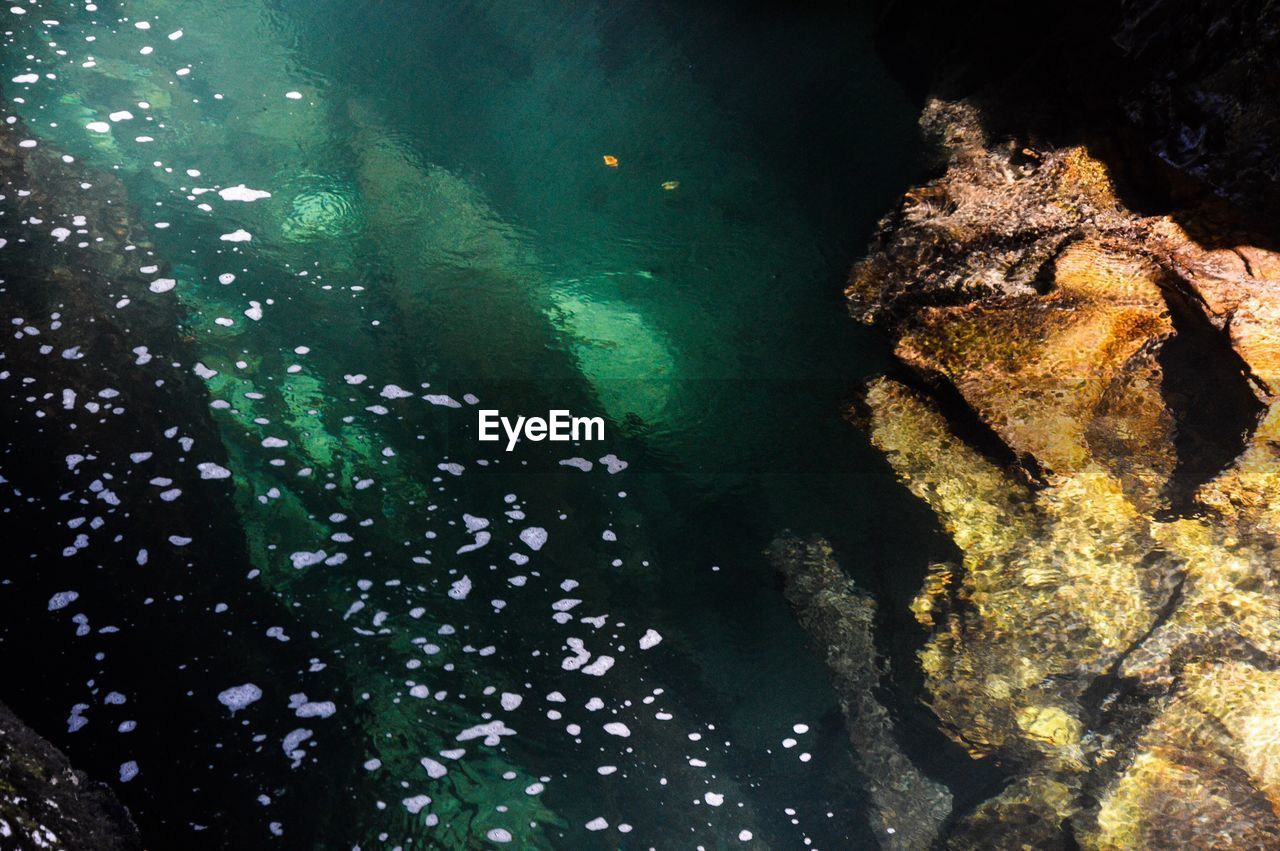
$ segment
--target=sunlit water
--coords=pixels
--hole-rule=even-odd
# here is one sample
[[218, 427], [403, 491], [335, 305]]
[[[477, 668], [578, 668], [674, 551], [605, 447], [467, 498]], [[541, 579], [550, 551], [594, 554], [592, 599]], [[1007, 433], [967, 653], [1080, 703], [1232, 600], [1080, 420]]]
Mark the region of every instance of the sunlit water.
[[[882, 355], [843, 314], [839, 284], [875, 219], [914, 172], [913, 110], [881, 72], [867, 39], [869, 15], [781, 12], [713, 4], [510, 2], [477, 3], [139, 2], [24, 3], [5, 13], [4, 91], [35, 140], [126, 182], [155, 299], [177, 300], [196, 363], [140, 358], [132, 382], [193, 370], [205, 386], [219, 452], [183, 447], [183, 465], [224, 457], [235, 496], [212, 466], [207, 490], [173, 494], [136, 444], [91, 446], [68, 434], [66, 451], [92, 455], [76, 472], [88, 490], [101, 470], [141, 465], [159, 501], [192, 501], [239, 538], [152, 526], [164, 567], [121, 530], [120, 512], [147, 517], [147, 505], [52, 508], [50, 527], [13, 548], [25, 565], [0, 588], [7, 676], [3, 696], [95, 776], [112, 779], [154, 847], [480, 847], [510, 842], [520, 847], [847, 847], [870, 843], [846, 734], [817, 655], [796, 626], [761, 550], [782, 528], [822, 532], [845, 544], [850, 570], [893, 599], [894, 577], [877, 575], [876, 525], [895, 494], [840, 413], [857, 381]], [[605, 442], [503, 446], [475, 440], [476, 407], [533, 415], [557, 407], [607, 418]], [[76, 214], [74, 197], [38, 233]], [[77, 592], [67, 606], [44, 605], [58, 589]], [[51, 248], [74, 258], [77, 235]], [[61, 528], [85, 514], [103, 523]]]

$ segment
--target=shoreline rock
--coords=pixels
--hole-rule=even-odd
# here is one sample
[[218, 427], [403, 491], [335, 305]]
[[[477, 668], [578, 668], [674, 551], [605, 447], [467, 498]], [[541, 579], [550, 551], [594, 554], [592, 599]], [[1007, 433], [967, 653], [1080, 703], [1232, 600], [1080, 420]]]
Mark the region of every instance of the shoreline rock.
[[[954, 813], [940, 845], [957, 848], [1274, 847], [1280, 839], [1280, 598], [1280, 258], [1267, 226], [1277, 162], [1274, 105], [1257, 102], [1249, 81], [1272, 79], [1275, 14], [1264, 4], [1134, 2], [1115, 6], [1083, 43], [1078, 13], [1055, 6], [1029, 16], [1037, 26], [1061, 20], [1061, 34], [1007, 62], [954, 50], [937, 61], [921, 123], [940, 153], [940, 176], [910, 191], [880, 226], [868, 256], [852, 272], [846, 294], [855, 319], [878, 327], [891, 339], [899, 368], [870, 382], [851, 413], [911, 492], [930, 506], [957, 547], [954, 561], [932, 565], [911, 610], [929, 637], [919, 656], [925, 695], [941, 729], [976, 759], [994, 759], [1011, 775], [1008, 787], [970, 811]], [[1170, 44], [1192, 51], [1194, 61], [1174, 70]], [[1199, 103], [1199, 130], [1188, 135], [1187, 115]], [[900, 25], [906, 10], [936, 4], [893, 3]], [[1080, 69], [1096, 55], [1102, 69]]]
[[0, 702], [0, 847], [90, 849], [97, 851], [134, 851], [143, 847], [137, 828], [128, 812], [106, 784], [92, 780], [84, 773], [73, 768], [64, 754], [29, 728]]

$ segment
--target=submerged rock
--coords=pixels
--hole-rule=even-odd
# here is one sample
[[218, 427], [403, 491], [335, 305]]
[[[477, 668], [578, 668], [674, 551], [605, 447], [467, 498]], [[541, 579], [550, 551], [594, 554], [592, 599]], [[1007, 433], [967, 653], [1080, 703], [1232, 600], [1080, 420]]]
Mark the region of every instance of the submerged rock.
[[74, 769], [62, 753], [20, 721], [6, 706], [0, 703], [0, 848], [93, 849], [97, 851], [130, 851], [143, 847], [136, 828], [128, 812], [107, 786]]
[[951, 810], [952, 799], [948, 790], [916, 769], [898, 746], [889, 713], [875, 696], [888, 663], [881, 659], [874, 644], [875, 601], [855, 588], [834, 560], [829, 545], [821, 539], [778, 538], [769, 548], [770, 561], [787, 578], [786, 594], [804, 627], [826, 651], [826, 663], [848, 726], [858, 767], [865, 779], [871, 800], [871, 814], [877, 834], [886, 848], [907, 849], [928, 847], [937, 837]]
[[[984, 89], [979, 97], [929, 100], [922, 123], [943, 157], [942, 176], [907, 193], [898, 209], [882, 222], [869, 255], [852, 273], [847, 293], [854, 316], [887, 332], [903, 370], [871, 381], [852, 413], [910, 490], [932, 508], [957, 548], [953, 561], [932, 566], [912, 612], [930, 635], [919, 657], [926, 699], [944, 732], [978, 759], [994, 758], [1012, 777], [999, 795], [953, 818], [940, 842], [950, 847], [1273, 847], [1280, 841], [1280, 584], [1275, 570], [1280, 524], [1280, 261], [1272, 240], [1241, 223], [1252, 215], [1222, 202], [1246, 196], [1229, 177], [1235, 168], [1259, 168], [1269, 153], [1240, 141], [1271, 126], [1240, 119], [1247, 95], [1232, 68], [1263, 61], [1251, 48], [1235, 60], [1212, 53], [1213, 37], [1186, 87], [1166, 74], [1151, 84], [1190, 98], [1207, 79], [1238, 111], [1215, 100], [1205, 127], [1231, 112], [1234, 142], [1172, 163], [1159, 142], [1171, 125], [1099, 128], [1097, 116], [1124, 114], [1147, 66], [1137, 60], [1113, 90], [1091, 88], [1089, 111], [1055, 99], [1061, 123], [1077, 117], [1085, 129], [1064, 135], [1030, 120], [1018, 129], [1016, 83]], [[1114, 156], [1144, 147], [1107, 142], [1132, 131], [1182, 173], [1145, 170], [1174, 182], [1203, 177], [1204, 192], [1171, 187], [1157, 208], [1134, 201], [1133, 174], [1148, 168]], [[1126, 19], [1125, 45], [1171, 39], [1165, 28], [1187, 15]]]

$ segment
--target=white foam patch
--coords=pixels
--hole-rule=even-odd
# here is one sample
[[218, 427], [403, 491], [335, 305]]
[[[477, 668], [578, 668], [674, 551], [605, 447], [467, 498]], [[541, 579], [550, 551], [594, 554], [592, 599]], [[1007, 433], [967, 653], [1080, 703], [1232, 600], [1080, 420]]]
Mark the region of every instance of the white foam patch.
[[571, 637], [566, 640], [567, 645], [574, 655], [563, 659], [561, 665], [563, 670], [570, 671], [579, 669], [591, 659], [591, 653], [585, 649], [582, 639]]
[[584, 674], [595, 676], [602, 676], [615, 664], [615, 660], [611, 656], [602, 655], [597, 657], [595, 661], [581, 669]]
[[159, 278], [150, 282], [149, 287], [150, 291], [154, 293], [164, 293], [173, 289], [176, 285], [176, 280], [171, 278]]
[[398, 399], [412, 397], [413, 393], [405, 390], [394, 384], [388, 384], [381, 390], [380, 395], [385, 398], [390, 399]]
[[598, 459], [600, 463], [605, 465], [608, 473], [612, 475], [620, 472], [628, 467], [628, 462], [622, 460], [613, 454], [609, 454]]
[[491, 534], [487, 531], [479, 531], [475, 533], [474, 543], [464, 545], [457, 550], [456, 554], [465, 554], [482, 548], [491, 542]]
[[313, 731], [306, 728], [297, 728], [287, 733], [282, 742], [282, 748], [284, 752], [292, 761], [292, 768], [298, 768], [306, 752], [301, 749], [301, 744], [313, 736]]
[[[225, 201], [251, 202], [272, 197], [271, 193], [267, 191], [251, 189], [247, 187], [243, 183], [238, 185], [219, 190], [217, 194]], [[227, 239], [224, 235], [223, 239]]]
[[485, 724], [476, 725], [461, 732], [455, 737], [459, 741], [466, 741], [478, 738], [483, 738], [483, 742], [486, 746], [493, 747], [499, 745], [501, 736], [511, 736], [516, 734], [515, 730], [507, 727], [502, 721], [492, 721]]
[[523, 530], [519, 533], [519, 538], [523, 542], [533, 551], [538, 551], [544, 546], [548, 539], [548, 534], [545, 528], [539, 527], [530, 527]]
[[220, 240], [235, 243], [252, 241], [252, 235], [243, 229], [238, 229], [230, 233], [220, 235]]
[[203, 462], [196, 465], [202, 479], [211, 480], [224, 479], [230, 477], [231, 473], [228, 469], [212, 462]]
[[647, 650], [659, 644], [663, 639], [661, 635], [656, 631], [652, 629], [648, 629], [639, 641], [640, 649]]
[[222, 691], [218, 695], [219, 702], [230, 709], [234, 713], [261, 699], [263, 692], [256, 684], [246, 683], [231, 687]]
[[337, 713], [336, 704], [332, 701], [319, 701], [317, 702], [307, 702], [295, 707], [295, 713], [297, 717], [306, 718], [327, 718]]
[[98, 133], [106, 133], [110, 132], [110, 126], [107, 122], [97, 121], [86, 123], [86, 129]]
[[432, 779], [437, 779], [444, 776], [448, 773], [448, 768], [441, 763], [429, 757], [423, 757], [420, 761], [422, 765]]
[[611, 735], [624, 738], [630, 737], [631, 732], [628, 726], [621, 722], [611, 722], [602, 726], [604, 730]]
[[472, 589], [472, 583], [468, 576], [464, 576], [452, 584], [448, 592], [448, 596], [455, 600], [461, 600], [466, 599]]
[[431, 803], [431, 797], [422, 794], [403, 799], [402, 804], [409, 813], [416, 815]]
[[15, 76], [12, 78], [12, 82], [20, 84], [29, 84], [38, 82], [39, 78], [38, 74], [32, 73]]
[[78, 599], [80, 595], [75, 591], [64, 591], [53, 594], [48, 602], [48, 611], [52, 612], [66, 607]]
[[314, 565], [324, 561], [327, 555], [322, 549], [321, 551], [311, 552], [304, 551], [291, 553], [290, 557], [292, 564], [295, 569], [300, 569]]

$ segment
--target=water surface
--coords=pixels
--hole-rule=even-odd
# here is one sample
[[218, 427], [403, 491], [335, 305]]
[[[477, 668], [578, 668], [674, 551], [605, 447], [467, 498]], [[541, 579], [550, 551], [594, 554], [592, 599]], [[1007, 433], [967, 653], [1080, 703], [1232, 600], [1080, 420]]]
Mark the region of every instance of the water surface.
[[[761, 550], [782, 528], [823, 532], [842, 543], [852, 571], [892, 602], [912, 585], [879, 550], [902, 543], [878, 528], [903, 500], [840, 414], [860, 377], [883, 364], [881, 347], [843, 314], [839, 284], [878, 216], [915, 173], [914, 109], [881, 71], [868, 40], [870, 14], [714, 4], [574, 3], [167, 2], [23, 3], [5, 21], [4, 88], [25, 134], [73, 159], [67, 168], [114, 172], [128, 191], [137, 265], [153, 282], [147, 297], [179, 311], [183, 352], [122, 365], [122, 385], [199, 380], [188, 411], [134, 409], [136, 444], [66, 432], [55, 446], [91, 457], [74, 468], [86, 498], [51, 506], [19, 549], [29, 562], [0, 589], [9, 701], [94, 775], [112, 779], [155, 847], [411, 847], [515, 844], [521, 847], [848, 846], [871, 844], [845, 731], [817, 655], [796, 626]], [[607, 418], [604, 443], [496, 445], [475, 440], [476, 408], [533, 415], [554, 407]], [[21, 223], [52, 265], [82, 263], [92, 234], [57, 237], [50, 229], [77, 214], [75, 197], [41, 221]], [[136, 468], [154, 483], [149, 504], [101, 505], [102, 472]], [[231, 475], [174, 495], [165, 478], [216, 456]], [[169, 502], [203, 518], [204, 529], [165, 527]], [[111, 306], [122, 328], [146, 308], [141, 299]], [[56, 391], [18, 406], [60, 415]], [[144, 440], [178, 440], [210, 432], [165, 454]], [[76, 590], [67, 606], [46, 606], [55, 591]]]

